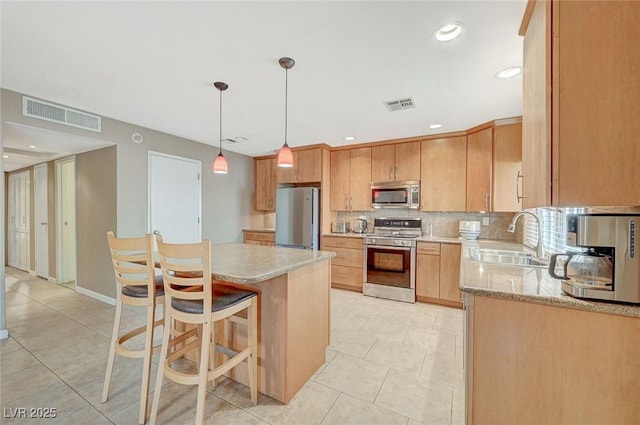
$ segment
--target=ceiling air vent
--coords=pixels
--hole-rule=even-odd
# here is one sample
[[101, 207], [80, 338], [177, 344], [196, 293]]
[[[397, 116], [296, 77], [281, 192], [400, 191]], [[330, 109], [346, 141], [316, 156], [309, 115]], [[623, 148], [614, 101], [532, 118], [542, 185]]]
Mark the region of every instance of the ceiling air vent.
[[45, 120], [97, 132], [101, 132], [101, 117], [50, 103], [23, 96], [23, 115], [26, 116]]
[[416, 108], [415, 102], [412, 97], [404, 98], [393, 100], [383, 102], [387, 108], [390, 112], [397, 111], [407, 109], [411, 109]]

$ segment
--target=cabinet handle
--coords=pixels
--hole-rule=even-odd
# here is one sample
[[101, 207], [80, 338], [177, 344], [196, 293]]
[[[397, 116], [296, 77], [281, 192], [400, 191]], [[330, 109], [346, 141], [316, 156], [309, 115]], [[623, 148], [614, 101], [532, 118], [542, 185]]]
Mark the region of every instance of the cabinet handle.
[[398, 167], [396, 167], [398, 166], [394, 167], [395, 173], [395, 180], [398, 180]]
[[389, 179], [392, 180], [393, 180], [393, 167], [390, 167], [389, 170]]
[[523, 176], [520, 171], [518, 171], [516, 181], [516, 192], [517, 202], [521, 204], [521, 200], [525, 198], [522, 196], [520, 196], [519, 189], [519, 184], [518, 186], [519, 180], [523, 178]]
[[489, 193], [487, 192], [485, 192], [485, 210], [488, 211], [489, 211]]

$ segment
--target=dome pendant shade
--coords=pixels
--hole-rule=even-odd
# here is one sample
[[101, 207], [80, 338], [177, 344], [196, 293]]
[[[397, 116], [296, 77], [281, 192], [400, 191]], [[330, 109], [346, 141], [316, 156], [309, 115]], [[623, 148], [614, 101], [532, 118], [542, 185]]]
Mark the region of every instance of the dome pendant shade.
[[228, 172], [228, 166], [227, 161], [223, 154], [220, 152], [216, 158], [213, 164], [213, 172], [216, 174], [227, 174]]
[[277, 157], [277, 163], [278, 167], [286, 168], [290, 168], [294, 166], [292, 152], [287, 142], [288, 124], [288, 70], [292, 68], [295, 64], [294, 60], [288, 57], [284, 57], [279, 59], [280, 66], [285, 69], [285, 128], [284, 143]]
[[215, 88], [219, 90], [220, 94], [220, 101], [219, 112], [220, 116], [219, 137], [219, 153], [214, 162], [212, 167], [215, 174], [228, 174], [228, 164], [226, 159], [221, 151], [222, 137], [222, 92], [228, 88], [227, 84], [223, 82], [215, 82], [213, 84]]
[[292, 152], [290, 148], [286, 142], [285, 143], [279, 152], [277, 156], [277, 163], [278, 167], [289, 168], [293, 167], [293, 157]]

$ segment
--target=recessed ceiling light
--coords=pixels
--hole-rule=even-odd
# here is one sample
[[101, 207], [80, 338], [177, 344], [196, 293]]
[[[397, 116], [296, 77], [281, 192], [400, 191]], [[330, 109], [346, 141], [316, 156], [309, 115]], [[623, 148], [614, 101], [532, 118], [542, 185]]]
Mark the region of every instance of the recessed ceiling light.
[[9, 155], [5, 154], [3, 154], [3, 158], [9, 158]]
[[34, 149], [36, 149], [36, 146], [34, 145], [29, 145], [29, 148]]
[[442, 124], [436, 123], [434, 124], [429, 125], [429, 128], [434, 129], [441, 128], [442, 126]]
[[516, 66], [512, 67], [508, 67], [501, 70], [496, 74], [496, 77], [500, 79], [505, 79], [512, 78], [518, 75], [522, 72], [522, 68], [519, 66]]
[[433, 36], [439, 41], [448, 41], [452, 40], [456, 38], [463, 32], [464, 26], [461, 22], [450, 22], [440, 26], [434, 31]]
[[355, 140], [355, 137], [353, 136], [348, 136], [344, 137], [344, 140], [347, 141], [351, 141]]

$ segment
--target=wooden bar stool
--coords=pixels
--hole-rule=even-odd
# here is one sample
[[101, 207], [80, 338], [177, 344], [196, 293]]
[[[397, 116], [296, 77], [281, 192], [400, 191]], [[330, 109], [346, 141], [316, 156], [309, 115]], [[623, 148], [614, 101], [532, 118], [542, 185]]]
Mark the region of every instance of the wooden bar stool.
[[[107, 402], [114, 361], [116, 353], [124, 357], [133, 358], [143, 358], [143, 369], [138, 423], [144, 424], [146, 420], [151, 367], [153, 353], [160, 349], [160, 345], [153, 346], [154, 329], [164, 323], [163, 319], [156, 321], [155, 317], [156, 307], [164, 303], [164, 290], [161, 276], [156, 277], [153, 256], [153, 240], [150, 234], [137, 238], [115, 238], [113, 232], [109, 231], [107, 237], [111, 253], [117, 288], [116, 293], [116, 310], [102, 397], [102, 403]], [[146, 324], [119, 336], [123, 304], [146, 307], [147, 311]], [[141, 334], [145, 334], [144, 349], [134, 349], [125, 347], [126, 342]]]
[[[248, 376], [252, 404], [257, 404], [258, 375], [257, 370], [257, 293], [213, 282], [211, 278], [211, 249], [210, 240], [206, 239], [199, 243], [187, 244], [165, 244], [160, 235], [156, 235], [158, 252], [160, 257], [166, 302], [165, 311], [165, 324], [157, 378], [149, 424], [155, 425], [164, 375], [175, 382], [187, 385], [198, 385], [195, 425], [201, 425], [204, 421], [207, 381], [213, 381], [244, 360], [248, 363]], [[216, 344], [215, 323], [226, 319], [247, 325], [247, 347], [239, 352]], [[198, 373], [186, 373], [173, 369], [172, 365], [175, 360], [192, 350], [196, 350], [196, 359], [198, 363]], [[176, 322], [194, 325], [197, 330], [197, 338], [187, 342], [183, 336], [173, 337], [177, 334], [174, 329]], [[213, 355], [216, 350], [231, 357], [216, 367]], [[246, 309], [246, 318], [234, 316]]]

